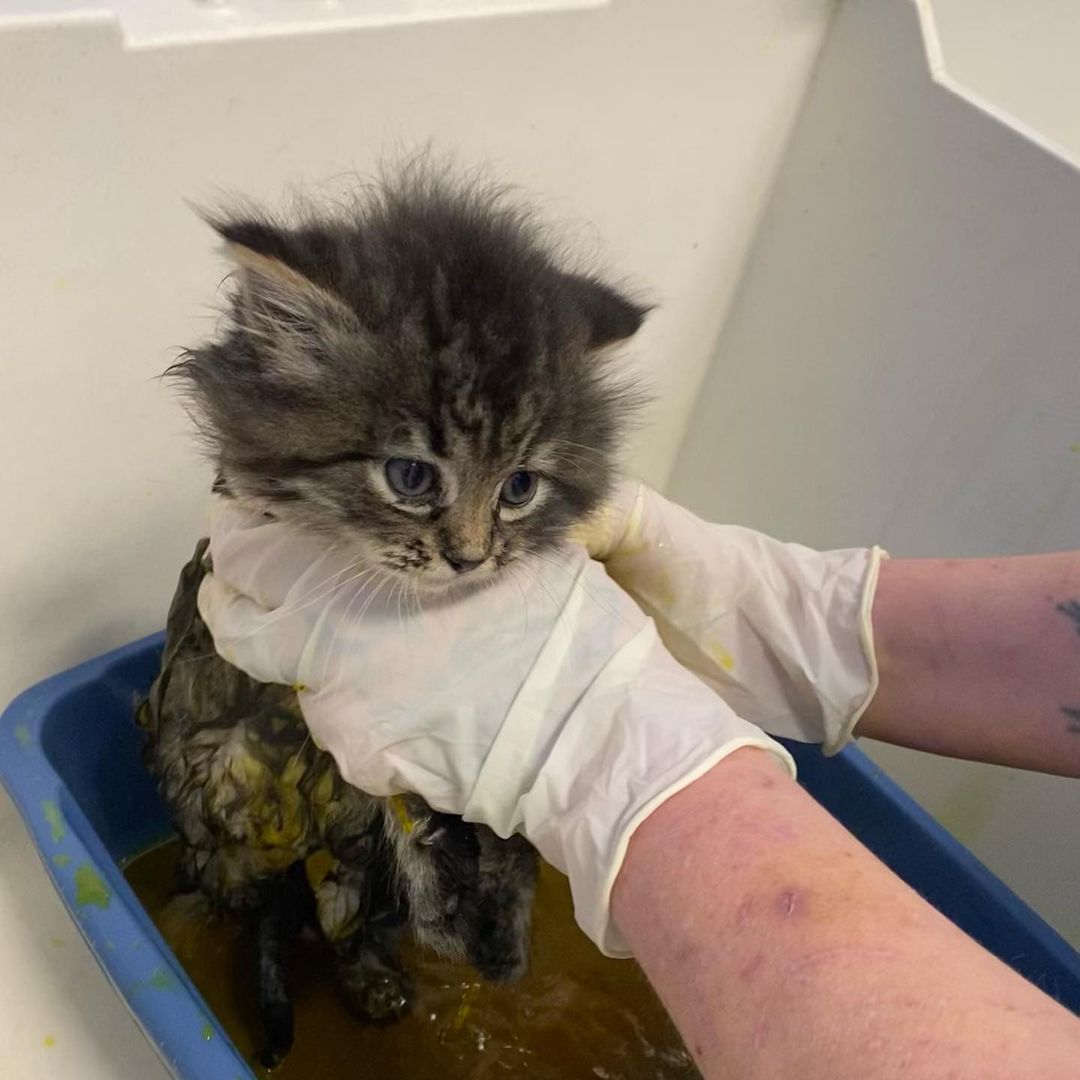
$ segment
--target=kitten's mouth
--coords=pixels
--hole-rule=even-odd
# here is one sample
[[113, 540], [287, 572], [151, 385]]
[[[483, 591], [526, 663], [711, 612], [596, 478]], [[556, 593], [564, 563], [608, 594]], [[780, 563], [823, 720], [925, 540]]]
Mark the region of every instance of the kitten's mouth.
[[386, 568], [394, 579], [406, 582], [413, 587], [418, 595], [426, 597], [447, 597], [455, 594], [464, 593], [486, 584], [501, 571], [490, 561], [467, 572], [454, 571], [447, 567], [446, 572], [438, 571], [417, 572], [412, 570], [389, 566]]

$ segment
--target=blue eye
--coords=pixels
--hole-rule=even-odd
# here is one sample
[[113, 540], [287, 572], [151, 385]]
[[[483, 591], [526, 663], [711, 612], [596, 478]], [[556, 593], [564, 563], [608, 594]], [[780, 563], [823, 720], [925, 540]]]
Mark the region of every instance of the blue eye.
[[512, 474], [504, 483], [500, 492], [500, 500], [503, 505], [514, 508], [520, 507], [529, 503], [535, 495], [538, 485], [538, 478], [536, 473], [525, 471], [519, 471]]
[[388, 482], [393, 491], [402, 496], [414, 498], [428, 494], [434, 486], [437, 474], [435, 467], [425, 462], [409, 459], [393, 458], [386, 461], [385, 474]]

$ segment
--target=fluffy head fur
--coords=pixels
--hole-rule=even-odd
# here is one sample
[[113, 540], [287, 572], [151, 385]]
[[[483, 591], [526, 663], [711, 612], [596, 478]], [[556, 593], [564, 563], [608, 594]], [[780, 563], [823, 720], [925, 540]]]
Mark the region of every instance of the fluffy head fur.
[[228, 326], [220, 338], [190, 351], [171, 371], [184, 380], [228, 491], [250, 505], [355, 546], [362, 560], [432, 589], [448, 585], [468, 569], [490, 574], [523, 554], [551, 546], [605, 497], [611, 483], [614, 451], [637, 396], [614, 378], [605, 353], [638, 330], [647, 310], [595, 278], [562, 269], [529, 216], [496, 191], [424, 174], [380, 186], [344, 213], [308, 213], [299, 223], [283, 224], [263, 214], [230, 215], [212, 220], [237, 268]]

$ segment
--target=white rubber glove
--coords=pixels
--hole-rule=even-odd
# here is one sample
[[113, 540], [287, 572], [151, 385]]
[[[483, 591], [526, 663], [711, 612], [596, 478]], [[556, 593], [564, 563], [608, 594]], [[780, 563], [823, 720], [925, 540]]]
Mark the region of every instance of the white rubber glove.
[[740, 527], [707, 523], [642, 484], [626, 482], [606, 508], [576, 534], [594, 557], [604, 560], [610, 575], [654, 618], [663, 641], [678, 660], [706, 680], [739, 715], [777, 736], [822, 743], [826, 753], [836, 753], [851, 739], [855, 725], [875, 694], [878, 683], [870, 614], [883, 550], [876, 547], [821, 552]]
[[416, 792], [436, 808], [487, 824], [501, 836], [522, 832], [547, 860], [569, 876], [579, 925], [609, 955], [628, 954], [609, 916], [610, 892], [634, 829], [653, 809], [740, 746], [768, 748], [794, 774], [794, 765], [786, 751], [734, 712], [666, 652], [650, 620], [580, 548], [566, 546], [553, 562], [524, 563], [473, 590], [417, 607], [376, 572], [351, 570], [348, 555], [322, 548], [318, 541], [224, 503], [214, 514], [210, 539], [215, 571], [202, 584], [198, 603], [221, 655], [256, 679], [297, 685], [304, 716], [316, 741], [331, 753], [346, 780], [375, 795]]

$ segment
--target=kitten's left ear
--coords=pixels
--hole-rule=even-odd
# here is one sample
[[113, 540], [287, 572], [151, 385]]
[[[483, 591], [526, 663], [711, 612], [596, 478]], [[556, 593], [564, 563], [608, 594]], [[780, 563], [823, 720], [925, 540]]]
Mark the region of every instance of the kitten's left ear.
[[596, 349], [627, 339], [638, 331], [651, 308], [637, 303], [594, 277], [578, 275], [564, 275], [564, 281], [574, 301], [585, 317], [590, 330], [589, 348]]

